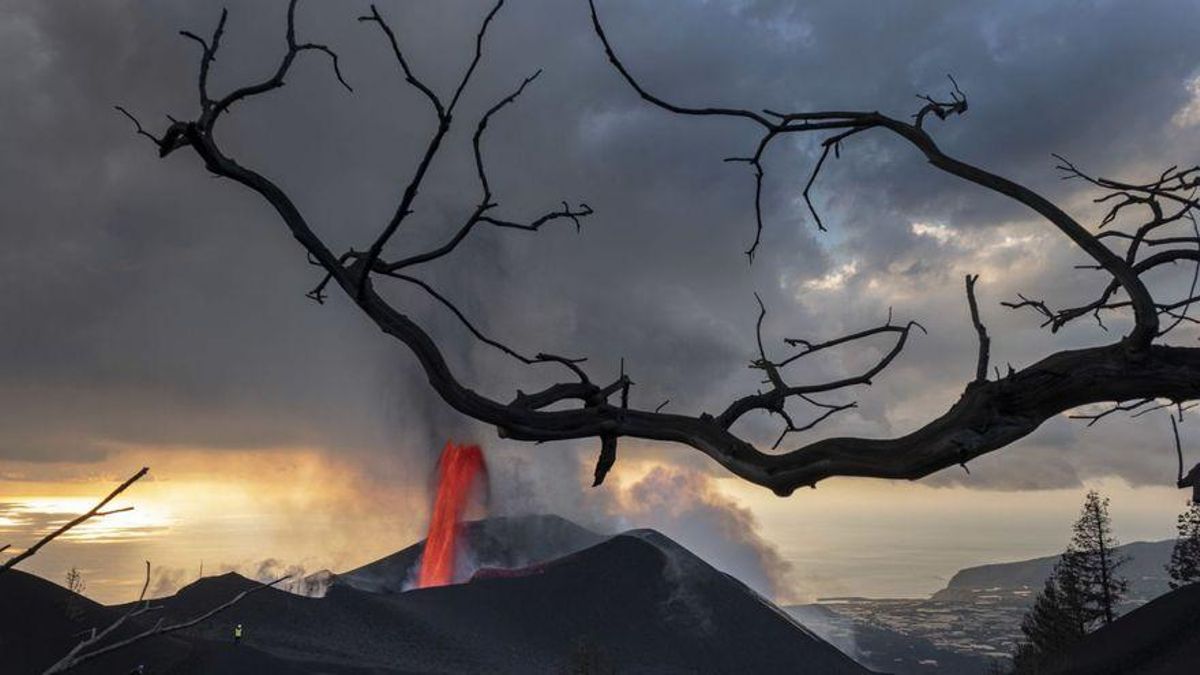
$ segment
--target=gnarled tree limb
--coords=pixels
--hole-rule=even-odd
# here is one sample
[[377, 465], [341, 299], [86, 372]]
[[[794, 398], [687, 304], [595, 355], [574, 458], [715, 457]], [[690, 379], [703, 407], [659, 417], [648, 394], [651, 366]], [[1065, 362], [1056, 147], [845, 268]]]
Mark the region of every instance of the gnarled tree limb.
[[[224, 101], [244, 100], [281, 86], [302, 46], [295, 40], [294, 0], [289, 3], [286, 54], [272, 79], [240, 88], [211, 104], [202, 96], [196, 120], [173, 123], [161, 138], [136, 127], [166, 155], [187, 146], [211, 172], [254, 191], [272, 206], [290, 232], [327, 276], [313, 294], [318, 301], [327, 285], [337, 286], [383, 332], [403, 343], [416, 357], [435, 392], [458, 412], [494, 426], [503, 437], [531, 441], [599, 438], [602, 447], [594, 478], [598, 484], [612, 466], [619, 437], [682, 443], [703, 452], [738, 476], [784, 495], [834, 475], [915, 479], [1016, 442], [1048, 419], [1080, 405], [1145, 398], [1182, 401], [1200, 397], [1200, 350], [1154, 344], [1160, 335], [1160, 315], [1185, 311], [1188, 304], [1156, 303], [1139, 275], [1174, 261], [1200, 258], [1174, 249], [1154, 262], [1116, 253], [1061, 208], [1029, 188], [944, 153], [926, 128], [926, 121], [966, 114], [967, 100], [955, 81], [948, 101], [926, 96], [910, 122], [872, 111], [781, 112], [677, 105], [643, 87], [618, 57], [591, 3], [593, 27], [613, 67], [643, 100], [671, 114], [727, 118], [756, 125], [763, 133], [751, 156], [731, 159], [747, 163], [755, 170], [755, 241], [746, 253], [753, 257], [762, 231], [762, 156], [774, 140], [793, 133], [828, 133], [803, 194], [819, 228], [824, 229], [809, 194], [830, 151], [837, 157], [843, 140], [876, 129], [902, 139], [939, 170], [1016, 201], [1043, 217], [1106, 272], [1127, 299], [1114, 302], [1113, 292], [1105, 292], [1100, 308], [1122, 302], [1134, 315], [1131, 333], [1115, 344], [1058, 353], [990, 382], [986, 376], [989, 339], [980, 321], [971, 278], [967, 281], [968, 302], [981, 346], [974, 379], [949, 411], [909, 434], [891, 439], [829, 438], [780, 454], [765, 453], [731, 431], [735, 423], [748, 413], [760, 411], [781, 416], [787, 425], [779, 441], [816, 423], [796, 424], [785, 404], [798, 402], [817, 408], [816, 422], [854, 406], [820, 401], [812, 396], [869, 384], [898, 357], [916, 323], [886, 324], [822, 342], [788, 341], [798, 352], [780, 360], [770, 358], [760, 335], [766, 309], [760, 305], [758, 354], [750, 366], [763, 372], [767, 389], [735, 399], [719, 414], [684, 415], [636, 408], [629, 399], [631, 381], [624, 371], [609, 385], [595, 384], [580, 360], [541, 354], [530, 358], [485, 336], [447, 298], [411, 274], [414, 267], [449, 255], [481, 224], [535, 232], [546, 223], [590, 216], [590, 206], [567, 206], [524, 224], [498, 217], [479, 143], [490, 117], [513, 102], [533, 77], [485, 113], [476, 125], [474, 149], [482, 196], [470, 216], [437, 248], [389, 262], [386, 249], [411, 211], [431, 163], [444, 149], [443, 139], [452, 131], [452, 112], [481, 57], [484, 36], [502, 3], [489, 12], [478, 31], [473, 58], [448, 103], [415, 75], [387, 21], [374, 9], [363, 20], [381, 27], [408, 83], [431, 101], [437, 125], [390, 219], [364, 252], [334, 253], [277, 183], [225, 154], [212, 133]], [[458, 378], [431, 334], [375, 290], [374, 280], [389, 278], [421, 286], [486, 342], [527, 363], [553, 362], [568, 368], [575, 377], [530, 394], [520, 391], [507, 403], [481, 395]], [[861, 373], [818, 383], [788, 383], [782, 369], [805, 355], [885, 334], [896, 340], [875, 365]], [[1197, 173], [1176, 170], [1149, 184], [1100, 184], [1128, 195], [1129, 204], [1162, 201], [1184, 209], [1175, 191], [1195, 184]], [[1034, 307], [1052, 323], [1057, 315], [1041, 301], [1024, 299], [1022, 306]], [[201, 64], [202, 82], [219, 40], [206, 43]], [[1148, 245], [1154, 227], [1133, 235], [1136, 245]], [[1178, 220], [1173, 209], [1161, 217]]]

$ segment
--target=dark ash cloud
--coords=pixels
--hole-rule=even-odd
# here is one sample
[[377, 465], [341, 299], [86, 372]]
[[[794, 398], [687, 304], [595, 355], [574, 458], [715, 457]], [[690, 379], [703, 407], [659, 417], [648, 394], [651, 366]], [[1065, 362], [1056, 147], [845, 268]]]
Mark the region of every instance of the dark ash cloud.
[[[491, 333], [523, 348], [589, 356], [596, 372], [615, 373], [623, 356], [635, 377], [637, 404], [709, 412], [758, 384], [745, 364], [752, 352], [755, 290], [772, 310], [768, 337], [824, 336], [878, 322], [889, 307], [932, 328], [863, 399], [863, 407], [821, 433], [899, 434], [941, 412], [961, 390], [974, 349], [960, 290], [962, 273], [978, 270], [999, 360], [1025, 365], [1047, 351], [1108, 339], [1087, 328], [1050, 338], [995, 304], [1021, 290], [1086, 298], [1096, 279], [1069, 270], [1079, 257], [1028, 212], [928, 169], [909, 149], [881, 136], [856, 139], [820, 179], [817, 197], [833, 232], [819, 237], [796, 198], [815, 151], [815, 138], [779, 146], [770, 156], [763, 249], [753, 268], [742, 254], [752, 235], [751, 180], [744, 167], [719, 161], [750, 148], [753, 130], [732, 122], [674, 118], [642, 104], [605, 62], [581, 2], [540, 1], [507, 6], [489, 39], [485, 62], [461, 118], [477, 113], [539, 66], [547, 72], [518, 104], [495, 120], [486, 149], [503, 214], [527, 218], [568, 200], [597, 208], [580, 233], [561, 226], [536, 235], [485, 231], [426, 274]], [[119, 444], [224, 448], [306, 445], [362, 462], [404, 452], [405, 477], [420, 485], [445, 437], [489, 436], [433, 398], [413, 360], [338, 299], [318, 307], [303, 297], [318, 277], [272, 214], [253, 194], [209, 177], [187, 152], [161, 162], [110, 106], [121, 102], [152, 124], [194, 111], [196, 46], [177, 37], [177, 29], [210, 30], [217, 12], [205, 3], [46, 3], [24, 0], [0, 11], [0, 121], [0, 317], [0, 458], [91, 462]], [[1200, 57], [1192, 32], [1200, 7], [1166, 3], [812, 2], [745, 1], [721, 3], [601, 2], [606, 25], [625, 61], [649, 87], [678, 101], [776, 108], [857, 107], [903, 115], [916, 107], [915, 93], [943, 91], [951, 71], [971, 97], [971, 113], [935, 129], [946, 149], [1086, 210], [1079, 186], [1057, 182], [1047, 153], [1064, 152], [1097, 172], [1139, 172], [1195, 160], [1197, 128], [1178, 125]], [[362, 7], [314, 0], [301, 4], [300, 33], [336, 47], [355, 94], [342, 92], [322, 59], [305, 57], [283, 90], [239, 108], [225, 124], [222, 141], [241, 160], [277, 178], [335, 247], [362, 246], [387, 218], [433, 122], [422, 101], [402, 83], [380, 35], [354, 20]], [[1056, 419], [1031, 440], [984, 462], [971, 481], [1021, 488], [1071, 484], [1087, 476], [1117, 474], [1136, 482], [1157, 480], [1159, 457], [1130, 450], [1132, 431], [1086, 435]], [[444, 91], [463, 68], [483, 4], [457, 1], [385, 5], [419, 73]], [[438, 335], [463, 378], [496, 397], [536, 386], [552, 374], [517, 367], [475, 342], [428, 300], [399, 289], [395, 297]], [[436, 166], [397, 253], [440, 241], [474, 199], [467, 133], [460, 131]], [[279, 56], [284, 2], [234, 2], [214, 87], [260, 78]], [[864, 355], [849, 354], [814, 367], [813, 376], [852, 369]], [[774, 427], [759, 419], [746, 432], [765, 441]], [[949, 227], [945, 242], [913, 224]], [[688, 464], [712, 468], [685, 450]]]

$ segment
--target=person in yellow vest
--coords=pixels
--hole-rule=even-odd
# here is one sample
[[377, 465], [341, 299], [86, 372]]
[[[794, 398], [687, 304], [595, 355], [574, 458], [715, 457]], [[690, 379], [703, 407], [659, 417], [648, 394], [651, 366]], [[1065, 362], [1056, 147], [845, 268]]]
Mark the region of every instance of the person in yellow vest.
[[240, 623], [235, 626], [233, 635], [235, 644], [239, 644], [243, 636], [243, 628]]

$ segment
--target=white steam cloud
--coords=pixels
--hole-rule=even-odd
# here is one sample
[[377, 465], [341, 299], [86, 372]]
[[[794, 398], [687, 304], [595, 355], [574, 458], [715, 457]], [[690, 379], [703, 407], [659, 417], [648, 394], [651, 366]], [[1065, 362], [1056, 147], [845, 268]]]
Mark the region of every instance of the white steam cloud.
[[719, 490], [712, 475], [687, 467], [660, 465], [625, 485], [610, 479], [602, 488], [587, 488], [583, 476], [591, 471], [581, 456], [567, 454], [539, 455], [534, 461], [523, 455], [490, 457], [492, 512], [500, 516], [551, 512], [602, 533], [613, 533], [636, 528], [650, 528], [658, 530], [716, 567], [778, 603], [799, 602], [804, 596], [794, 583], [792, 567], [780, 554], [777, 548], [763, 538], [753, 513]]

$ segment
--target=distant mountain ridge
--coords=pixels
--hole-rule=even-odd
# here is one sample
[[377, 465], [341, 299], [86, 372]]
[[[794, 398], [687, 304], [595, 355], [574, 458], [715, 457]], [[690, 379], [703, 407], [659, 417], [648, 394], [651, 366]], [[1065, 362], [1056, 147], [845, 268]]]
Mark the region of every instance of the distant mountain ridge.
[[[1020, 621], [1048, 577], [1059, 556], [1048, 556], [1019, 561], [967, 567], [954, 574], [947, 586], [926, 599], [824, 598], [820, 604], [788, 607], [789, 611], [812, 630], [867, 666], [900, 675], [936, 674], [981, 675], [992, 672], [996, 662], [1005, 663], [1021, 638]], [[1122, 614], [1134, 615], [1140, 607], [1169, 591], [1165, 568], [1175, 541], [1170, 540], [1155, 542], [1137, 542], [1119, 547], [1117, 552], [1130, 558], [1120, 571], [1130, 582], [1130, 592], [1120, 608]]]
[[[1059, 557], [1055, 555], [1013, 562], [988, 564], [960, 569], [949, 581], [947, 587], [934, 593], [931, 599], [937, 601], [968, 601], [982, 593], [1018, 593], [1032, 598], [1043, 586]], [[1169, 560], [1174, 544], [1174, 539], [1154, 542], [1136, 542], [1117, 547], [1117, 553], [1128, 558], [1128, 562], [1119, 571], [1130, 583], [1126, 603], [1140, 605], [1169, 591], [1165, 566]]]

